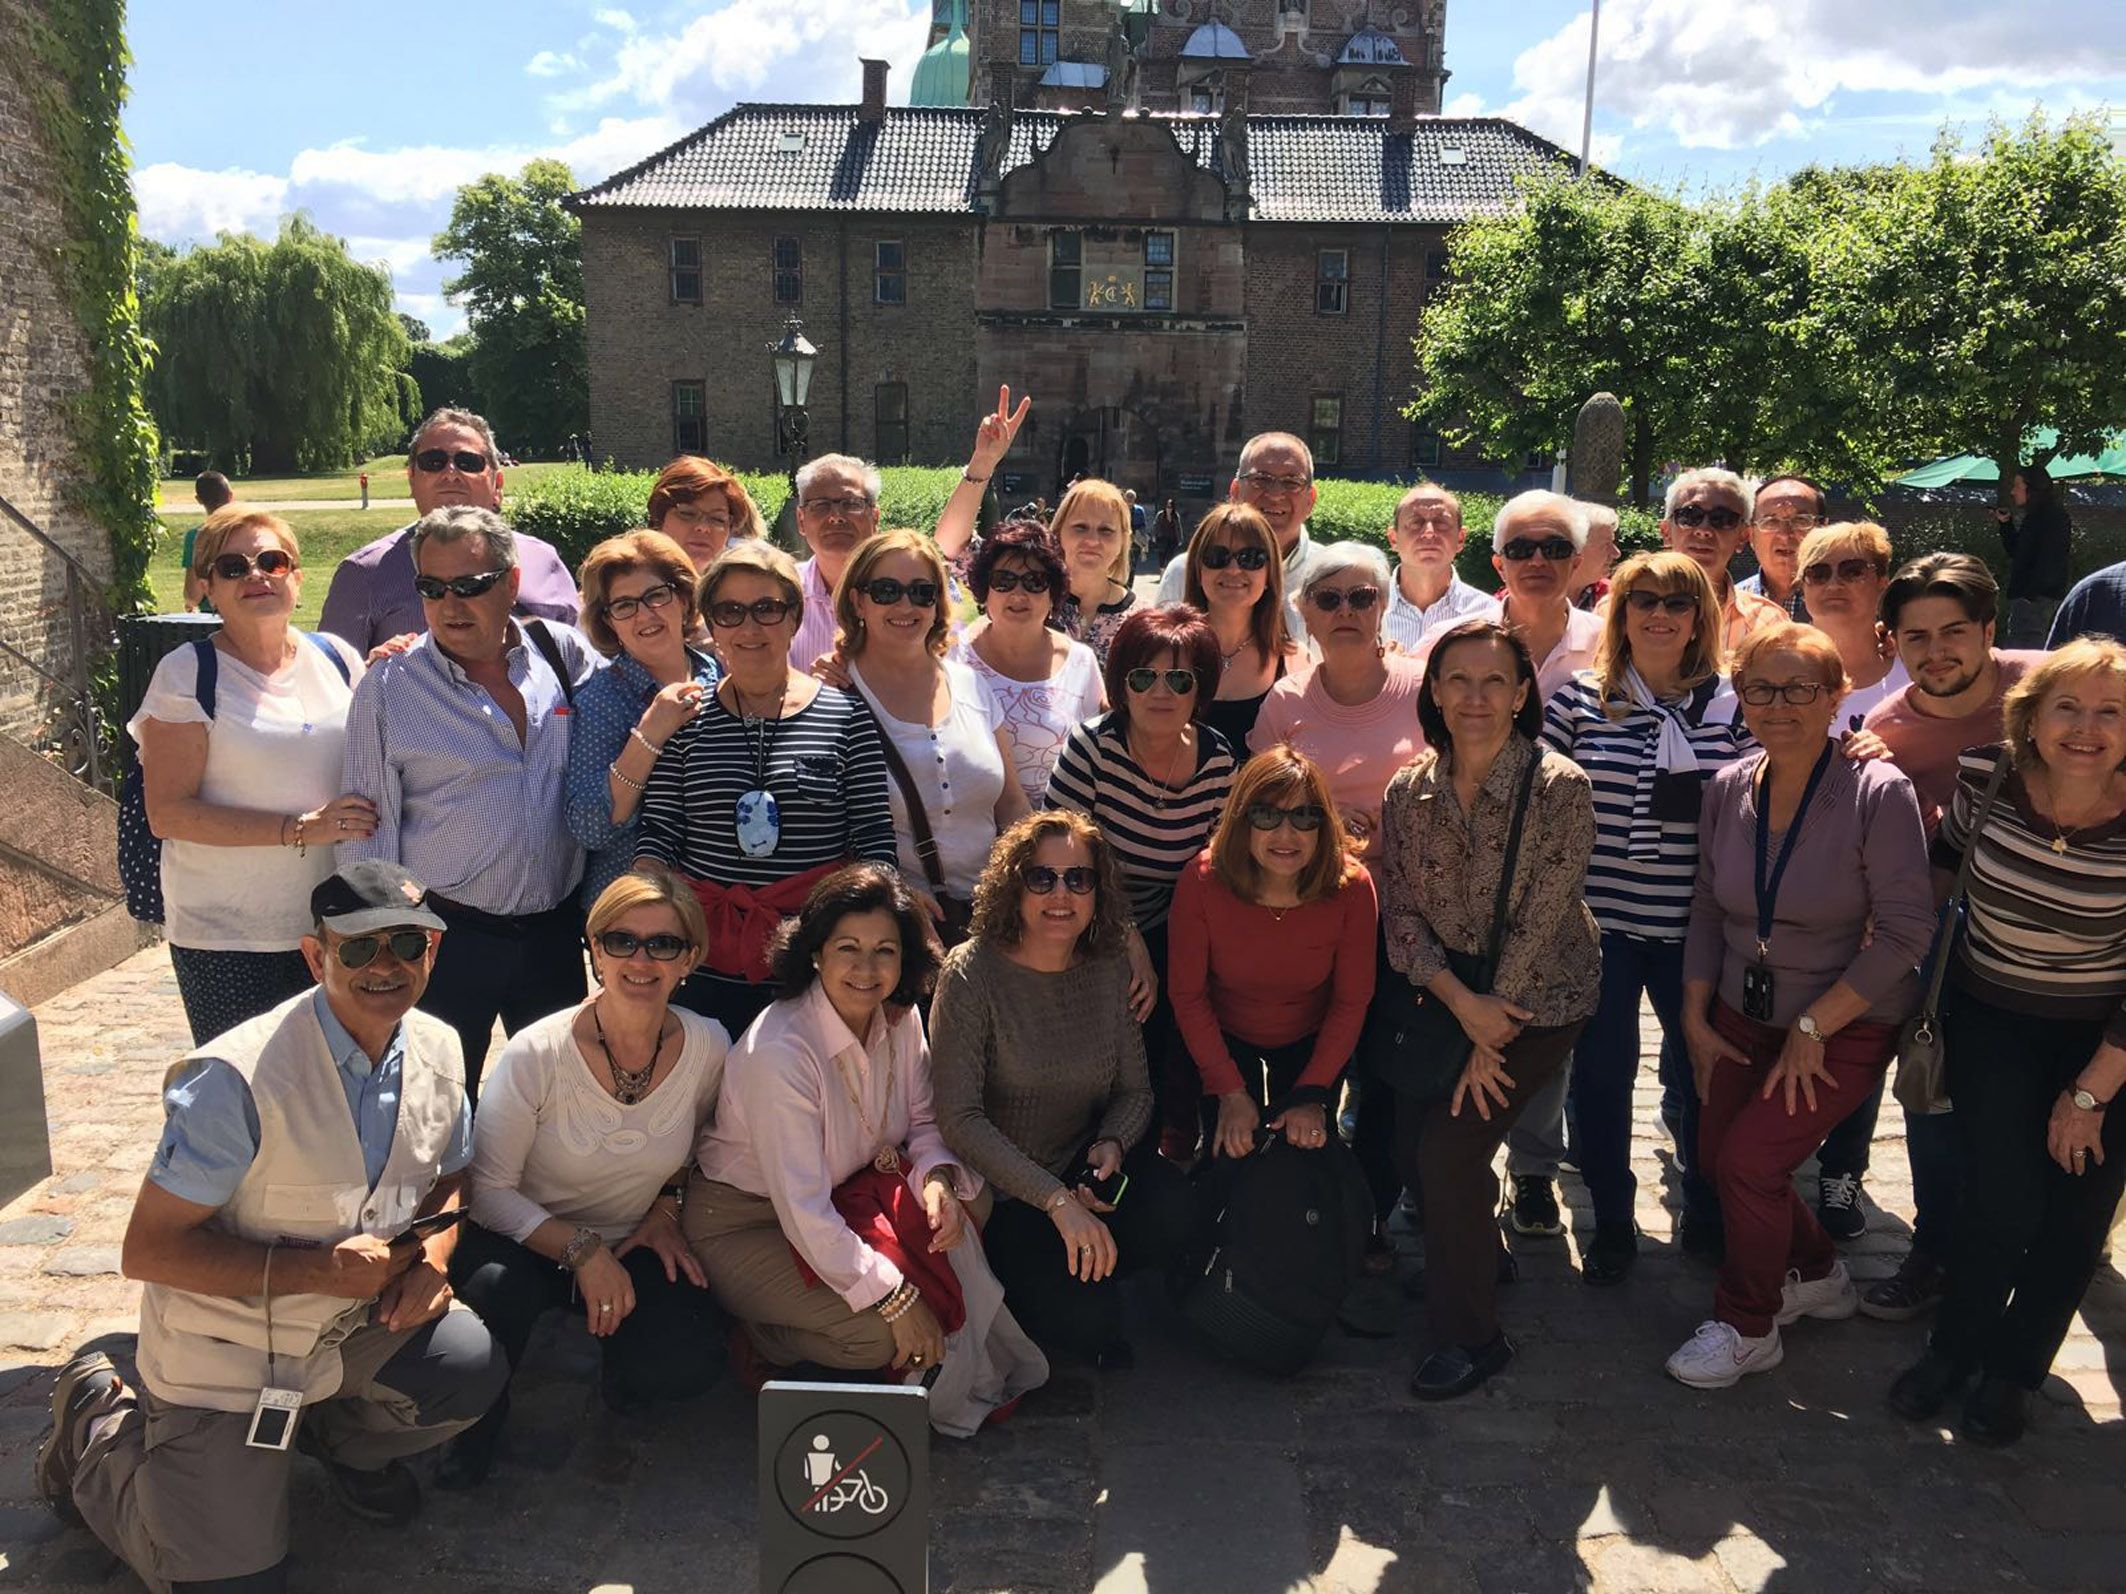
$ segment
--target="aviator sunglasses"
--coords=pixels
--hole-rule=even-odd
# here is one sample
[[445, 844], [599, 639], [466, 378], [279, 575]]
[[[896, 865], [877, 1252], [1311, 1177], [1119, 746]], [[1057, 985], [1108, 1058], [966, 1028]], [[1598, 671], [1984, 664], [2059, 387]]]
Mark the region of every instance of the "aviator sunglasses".
[[1194, 671], [1183, 668], [1169, 668], [1160, 670], [1149, 667], [1131, 669], [1125, 676], [1125, 684], [1132, 693], [1149, 693], [1162, 678], [1169, 690], [1176, 695], [1185, 695], [1196, 689], [1196, 676]]
[[399, 962], [410, 965], [418, 963], [426, 954], [429, 943], [428, 931], [409, 928], [342, 938], [334, 949], [338, 960], [346, 969], [357, 970], [370, 965], [386, 945]]
[[1805, 585], [1826, 585], [1835, 580], [1842, 584], [1857, 584], [1871, 574], [1883, 574], [1882, 567], [1870, 559], [1854, 557], [1834, 561], [1816, 561], [1801, 570], [1801, 579]]
[[237, 553], [226, 553], [216, 556], [209, 567], [213, 575], [223, 580], [236, 581], [247, 579], [253, 572], [270, 577], [283, 576], [296, 568], [294, 557], [282, 549], [268, 548], [259, 551], [254, 558]]

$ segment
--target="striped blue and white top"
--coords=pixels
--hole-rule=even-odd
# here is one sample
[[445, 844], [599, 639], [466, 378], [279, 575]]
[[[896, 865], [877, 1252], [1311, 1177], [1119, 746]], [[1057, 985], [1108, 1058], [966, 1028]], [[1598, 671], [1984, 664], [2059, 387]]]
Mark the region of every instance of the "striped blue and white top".
[[[1690, 819], [1657, 817], [1655, 762], [1663, 716], [1651, 709], [1633, 708], [1614, 720], [1606, 711], [1594, 673], [1581, 670], [1552, 696], [1546, 709], [1543, 739], [1583, 768], [1592, 786], [1597, 833], [1585, 883], [1585, 898], [1601, 930], [1650, 941], [1681, 943], [1687, 932], [1699, 852], [1699, 827], [1692, 802]], [[1712, 775], [1755, 745], [1736, 713], [1736, 701], [1725, 679], [1701, 683], [1679, 707], [1699, 770], [1699, 791]]]

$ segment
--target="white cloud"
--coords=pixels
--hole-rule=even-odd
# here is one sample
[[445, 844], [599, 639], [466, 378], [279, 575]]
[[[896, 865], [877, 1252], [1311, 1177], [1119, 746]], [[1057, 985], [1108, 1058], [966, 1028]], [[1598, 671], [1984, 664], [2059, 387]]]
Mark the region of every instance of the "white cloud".
[[1458, 118], [1474, 117], [1484, 114], [1484, 102], [1480, 94], [1471, 91], [1457, 94], [1443, 106], [1443, 115]]
[[547, 50], [541, 50], [528, 61], [525, 68], [527, 74], [535, 77], [548, 78], [562, 76], [579, 69], [581, 64], [574, 55]]
[[213, 171], [164, 162], [142, 168], [133, 174], [141, 231], [156, 239], [207, 238], [224, 231], [273, 231], [279, 217], [287, 210], [288, 178], [237, 169]]

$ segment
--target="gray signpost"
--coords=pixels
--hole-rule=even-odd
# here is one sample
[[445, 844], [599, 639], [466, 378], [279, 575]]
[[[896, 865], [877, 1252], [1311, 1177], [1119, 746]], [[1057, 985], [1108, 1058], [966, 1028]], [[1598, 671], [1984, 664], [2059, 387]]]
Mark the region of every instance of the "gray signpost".
[[927, 1392], [919, 1387], [774, 1381], [763, 1387], [759, 1403], [759, 1561], [761, 1594], [926, 1594], [929, 1498]]

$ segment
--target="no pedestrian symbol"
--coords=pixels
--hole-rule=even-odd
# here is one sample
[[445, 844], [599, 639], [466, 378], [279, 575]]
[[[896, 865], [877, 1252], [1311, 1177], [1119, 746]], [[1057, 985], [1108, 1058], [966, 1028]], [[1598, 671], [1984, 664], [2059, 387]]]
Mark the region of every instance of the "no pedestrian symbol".
[[761, 1408], [761, 1588], [779, 1594], [911, 1594], [927, 1588], [928, 1403], [922, 1390], [885, 1386], [772, 1383], [763, 1392]]

